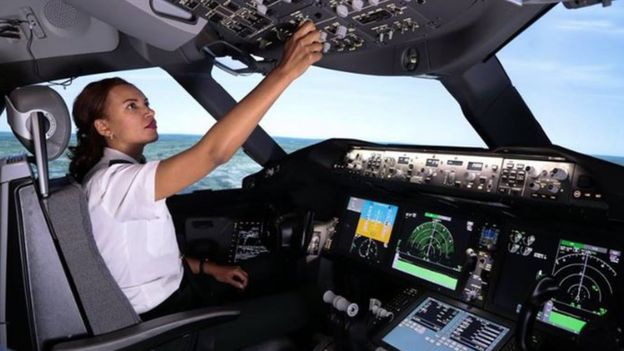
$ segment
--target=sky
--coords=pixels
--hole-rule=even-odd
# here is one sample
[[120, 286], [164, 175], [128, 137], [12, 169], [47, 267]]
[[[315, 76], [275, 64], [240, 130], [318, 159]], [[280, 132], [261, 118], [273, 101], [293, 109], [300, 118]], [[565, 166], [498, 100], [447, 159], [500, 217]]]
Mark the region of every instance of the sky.
[[[624, 1], [615, 1], [610, 8], [597, 6], [570, 11], [559, 5], [500, 51], [498, 56], [515, 86], [520, 92], [553, 143], [589, 154], [624, 156], [624, 66], [620, 64], [624, 59]], [[408, 77], [382, 77], [353, 74], [312, 67], [286, 90], [260, 123], [270, 135], [318, 139], [333, 137], [355, 138], [372, 141], [424, 145], [440, 145], [485, 147], [484, 143], [464, 118], [458, 104], [438, 81]], [[115, 73], [140, 87], [146, 95], [157, 112], [159, 133], [203, 134], [214, 123], [212, 118], [160, 68]], [[234, 77], [215, 69], [215, 78], [237, 99], [243, 98], [263, 77], [259, 75]], [[57, 89], [70, 107], [77, 93], [89, 82], [112, 75], [107, 74], [79, 78], [70, 87]], [[0, 121], [0, 131], [9, 131], [4, 113]]]

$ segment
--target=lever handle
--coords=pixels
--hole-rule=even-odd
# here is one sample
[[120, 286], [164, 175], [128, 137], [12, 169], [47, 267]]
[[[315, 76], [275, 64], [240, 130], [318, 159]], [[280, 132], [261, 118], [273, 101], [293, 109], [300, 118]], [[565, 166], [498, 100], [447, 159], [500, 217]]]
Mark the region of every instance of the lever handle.
[[519, 349], [523, 351], [534, 351], [530, 344], [534, 323], [538, 313], [542, 306], [548, 301], [553, 298], [560, 289], [555, 279], [550, 276], [542, 276], [536, 281], [530, 294], [525, 302], [522, 306], [518, 319], [515, 340]]

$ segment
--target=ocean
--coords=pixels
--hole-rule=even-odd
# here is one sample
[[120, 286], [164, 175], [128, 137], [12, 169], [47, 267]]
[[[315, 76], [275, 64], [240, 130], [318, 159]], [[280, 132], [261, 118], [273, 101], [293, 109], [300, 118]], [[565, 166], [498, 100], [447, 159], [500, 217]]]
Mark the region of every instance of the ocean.
[[[236, 188], [240, 188], [244, 177], [260, 170], [262, 167], [245, 154], [241, 148], [228, 163], [220, 166], [203, 179], [183, 191], [185, 193], [203, 189], [209, 189], [218, 190]], [[158, 141], [146, 146], [144, 154], [148, 161], [164, 159], [190, 147], [200, 139], [200, 135], [161, 134]], [[24, 148], [11, 132], [0, 132], [0, 157], [26, 152]], [[275, 137], [276, 142], [288, 153], [295, 151], [318, 142], [321, 140]], [[49, 171], [51, 178], [62, 177], [68, 172], [70, 160], [67, 155], [63, 155], [50, 163]], [[69, 145], [75, 145], [73, 138]]]
[[[241, 187], [242, 179], [246, 176], [258, 171], [262, 168], [239, 149], [229, 162], [217, 168], [206, 177], [188, 188], [184, 192], [191, 192], [196, 190], [205, 189], [221, 190]], [[144, 153], [147, 160], [165, 159], [190, 147], [200, 139], [200, 135], [161, 134], [158, 141], [147, 146]], [[0, 157], [25, 152], [24, 148], [10, 132], [0, 132]], [[321, 140], [304, 139], [283, 137], [275, 137], [276, 142], [288, 153], [292, 152], [316, 143]], [[67, 173], [70, 160], [65, 154], [56, 160], [52, 161], [49, 168], [51, 178], [62, 177]], [[624, 166], [624, 157], [615, 156], [593, 155], [596, 157]]]

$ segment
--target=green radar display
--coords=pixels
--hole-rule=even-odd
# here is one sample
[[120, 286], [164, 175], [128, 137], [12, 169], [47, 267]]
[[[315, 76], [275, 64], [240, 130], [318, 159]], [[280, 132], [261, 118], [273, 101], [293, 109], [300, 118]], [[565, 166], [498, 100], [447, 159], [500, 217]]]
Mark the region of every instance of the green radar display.
[[560, 240], [552, 271], [552, 275], [557, 281], [561, 291], [551, 301], [547, 302], [538, 318], [544, 322], [577, 334], [581, 332], [586, 323], [597, 316], [602, 316], [609, 312], [610, 300], [614, 298], [616, 281], [618, 277], [618, 268], [621, 256], [621, 251], [604, 247], [565, 240]]
[[462, 265], [465, 259], [465, 253], [469, 243], [473, 238], [473, 232], [474, 222], [466, 219], [424, 211], [414, 210], [404, 212], [404, 219], [402, 229], [397, 242], [396, 250], [392, 264], [392, 268], [440, 286], [453, 290], [457, 288]]
[[448, 228], [438, 219], [434, 219], [430, 222], [427, 222], [419, 225], [412, 231], [409, 237], [404, 243], [404, 252], [408, 253], [413, 256], [423, 260], [441, 264], [448, 266], [455, 249], [453, 237]]

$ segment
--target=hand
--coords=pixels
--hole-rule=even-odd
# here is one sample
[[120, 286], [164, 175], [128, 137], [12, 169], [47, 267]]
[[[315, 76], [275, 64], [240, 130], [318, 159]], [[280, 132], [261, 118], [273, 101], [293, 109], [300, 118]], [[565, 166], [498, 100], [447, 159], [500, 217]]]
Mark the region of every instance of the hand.
[[248, 275], [241, 267], [237, 266], [222, 266], [209, 262], [205, 263], [205, 269], [206, 273], [210, 274], [218, 281], [222, 283], [228, 284], [235, 287], [239, 289], [245, 289], [247, 285], [248, 281]]
[[281, 61], [276, 68], [276, 71], [281, 71], [293, 80], [302, 75], [307, 69], [311, 65], [319, 61], [322, 57], [322, 53], [323, 45], [320, 38], [320, 31], [316, 29], [315, 24], [310, 21], [305, 21], [298, 29], [288, 40], [285, 45]]

